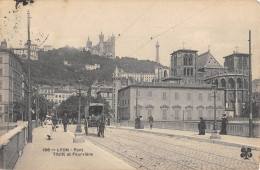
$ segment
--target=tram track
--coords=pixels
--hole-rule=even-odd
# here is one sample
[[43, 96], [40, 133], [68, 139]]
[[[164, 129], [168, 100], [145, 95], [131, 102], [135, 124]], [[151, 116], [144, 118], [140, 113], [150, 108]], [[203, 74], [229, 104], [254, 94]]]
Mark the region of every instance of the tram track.
[[[238, 161], [238, 163], [239, 163], [243, 162], [248, 164], [249, 162], [245, 160], [241, 159], [237, 159], [230, 157], [229, 157], [222, 155], [217, 154], [205, 151], [203, 151], [203, 153], [213, 155], [221, 158], [222, 159], [227, 159], [225, 160], [229, 159], [229, 161]], [[141, 140], [145, 142], [141, 142], [141, 143], [146, 144], [148, 143], [141, 139], [140, 136], [134, 135], [132, 133], [132, 136], [134, 136], [139, 139], [138, 141], [136, 140], [125, 137], [121, 136], [123, 135], [117, 136], [119, 135], [109, 134], [115, 136], [122, 138], [126, 138], [125, 139], [134, 141], [140, 143], [140, 139]], [[176, 146], [182, 149], [192, 150], [197, 152], [201, 152], [201, 150], [196, 149], [189, 147], [188, 147], [181, 145], [175, 144], [173, 145]], [[170, 146], [174, 144], [171, 143], [166, 142], [153, 139], [153, 142], [157, 142], [161, 144], [166, 144]], [[166, 150], [163, 148], [161, 148], [156, 145], [151, 145], [149, 146], [157, 147], [159, 149]], [[251, 162], [249, 163], [253, 164], [257, 166], [258, 164], [259, 163]]]
[[[203, 160], [183, 154], [176, 152], [173, 153], [177, 154], [182, 156], [179, 156], [177, 161], [173, 159], [175, 159], [175, 157], [170, 153], [174, 151], [169, 151], [161, 148], [150, 145], [149, 144], [150, 149], [152, 147], [155, 148], [153, 153], [146, 150], [150, 150], [147, 148], [143, 149], [141, 146], [137, 146], [136, 144], [132, 145], [126, 144], [126, 142], [121, 140], [123, 136], [112, 135], [108, 133], [106, 135], [106, 140], [109, 140], [108, 145], [103, 144], [95, 139], [95, 138], [88, 137], [88, 139], [92, 141], [92, 142], [100, 145], [110, 151], [114, 152], [119, 155], [125, 157], [123, 158], [129, 159], [129, 155], [125, 156], [128, 154], [118, 152], [110, 148], [112, 144], [115, 145], [119, 145], [120, 147], [127, 148], [127, 150], [137, 150], [137, 152], [148, 155], [146, 156], [152, 158], [153, 157], [154, 160], [158, 160], [158, 159], [162, 161], [169, 162], [176, 164], [177, 166], [181, 166], [182, 168], [193, 169], [202, 169], [198, 166], [202, 165], [207, 167], [206, 163], [207, 164], [211, 165], [210, 166], [214, 165], [216, 167], [220, 167], [216, 169], [233, 169], [235, 168], [230, 168], [226, 166]], [[135, 159], [133, 158], [129, 160], [133, 162], [136, 164], [140, 167], [144, 167], [145, 169], [149, 169], [154, 168], [153, 165], [150, 168], [141, 163], [138, 162], [132, 159]], [[156, 150], [159, 151], [169, 152], [168, 157], [167, 159], [167, 155], [165, 156], [161, 156], [157, 154], [156, 155]], [[194, 164], [192, 166], [187, 164], [188, 163], [181, 163], [187, 157], [196, 161], [190, 162], [192, 161], [187, 162], [190, 164]], [[139, 141], [131, 140], [134, 142], [138, 142]], [[145, 144], [139, 142], [138, 144]], [[127, 140], [129, 139], [123, 138]], [[117, 139], [114, 138], [116, 137]]]
[[[202, 161], [205, 166], [205, 163], [214, 165], [222, 168], [229, 169], [233, 169], [235, 168], [230, 168], [226, 166], [221, 165], [216, 163], [207, 161], [202, 159], [197, 158], [193, 156], [185, 155], [187, 154], [182, 154], [182, 153], [171, 150], [169, 150], [159, 147], [147, 144], [148, 143], [142, 143], [142, 142], [131, 139], [123, 138], [125, 139], [133, 141], [139, 144], [141, 143], [144, 144], [149, 145], [149, 147], [152, 147], [156, 148], [155, 150], [167, 152], [174, 152], [175, 154], [182, 155], [184, 157], [186, 157], [197, 160], [196, 162], [201, 161]], [[141, 151], [146, 153], [146, 154], [155, 156], [161, 159], [163, 159], [169, 161], [175, 162], [175, 163], [188, 168], [191, 169], [196, 169], [199, 167], [195, 167], [184, 165], [186, 164], [181, 164], [177, 162], [172, 159], [169, 159], [158, 155], [151, 152], [147, 152], [146, 150], [141, 148], [136, 145], [132, 146], [134, 147]], [[109, 138], [107, 139], [112, 140], [116, 143], [118, 143], [118, 140], [113, 139], [109, 137]], [[122, 138], [121, 136], [113, 135], [111, 136], [116, 136], [120, 138]], [[128, 146], [130, 146], [127, 144], [123, 144]], [[217, 169], [219, 169], [218, 167]]]

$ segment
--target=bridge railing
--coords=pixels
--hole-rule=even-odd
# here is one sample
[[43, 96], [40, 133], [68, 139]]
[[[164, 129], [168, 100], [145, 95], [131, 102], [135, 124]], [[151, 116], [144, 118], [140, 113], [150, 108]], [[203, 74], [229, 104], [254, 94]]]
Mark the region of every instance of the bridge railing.
[[[1, 138], [0, 143], [0, 169], [13, 169], [19, 157], [22, 153], [24, 148], [27, 143], [28, 139], [28, 123], [26, 122], [21, 123], [23, 124], [18, 125], [18, 126], [7, 133], [0, 137]], [[36, 126], [36, 121], [33, 121], [32, 124], [32, 128], [33, 130]]]
[[[198, 132], [198, 125], [199, 121], [154, 121], [153, 123], [153, 127], [156, 128], [168, 129], [177, 130], [191, 131]], [[237, 121], [231, 120], [233, 121], [228, 121], [227, 128], [227, 135], [241, 136], [248, 137], [249, 135], [249, 126], [248, 121]], [[254, 121], [256, 122], [253, 122], [254, 137], [259, 138], [260, 136], [260, 122], [258, 121]], [[206, 132], [211, 133], [213, 129], [213, 122], [212, 120], [208, 120], [204, 123], [206, 123]], [[122, 126], [129, 126], [134, 127], [134, 121], [123, 121], [119, 124]], [[217, 121], [216, 128], [219, 133], [221, 129], [221, 120]], [[142, 125], [143, 124], [145, 128], [149, 128], [149, 122], [147, 121], [142, 121]]]

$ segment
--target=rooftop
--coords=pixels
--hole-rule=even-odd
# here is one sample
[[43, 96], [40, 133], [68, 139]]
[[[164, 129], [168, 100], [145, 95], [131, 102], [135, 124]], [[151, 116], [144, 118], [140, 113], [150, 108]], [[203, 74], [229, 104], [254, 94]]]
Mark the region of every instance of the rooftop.
[[7, 52], [12, 55], [19, 61], [21, 65], [23, 64], [21, 60], [18, 56], [19, 55], [14, 54], [13, 51], [12, 51], [8, 49], [0, 49], [0, 52]]
[[[183, 83], [179, 84], [169, 83], [157, 83], [159, 82], [153, 83], [143, 82], [143, 83], [131, 85], [128, 86], [119, 90], [119, 91], [124, 90], [128, 88], [134, 87], [134, 88], [136, 87], [143, 88], [141, 87], [146, 88], [179, 88], [184, 89], [182, 88], [189, 89], [206, 89], [210, 90], [212, 89], [212, 85], [210, 84], [194, 83]], [[222, 88], [217, 88], [220, 90], [225, 90]]]
[[199, 52], [197, 50], [185, 49], [180, 49], [176, 51], [172, 51], [174, 52], [170, 54], [172, 55], [178, 52]]
[[210, 52], [211, 51], [208, 51], [204, 53], [199, 55], [197, 60], [197, 64], [199, 68], [223, 68], [218, 62], [212, 55]]
[[234, 53], [224, 57], [222, 58], [225, 58], [233, 56], [244, 56], [249, 57], [249, 54], [244, 53], [234, 52]]

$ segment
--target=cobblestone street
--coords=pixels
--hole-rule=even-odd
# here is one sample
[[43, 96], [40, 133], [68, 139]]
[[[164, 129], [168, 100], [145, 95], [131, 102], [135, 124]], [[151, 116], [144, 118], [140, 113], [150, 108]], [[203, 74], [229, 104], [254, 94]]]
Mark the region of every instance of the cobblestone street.
[[94, 128], [89, 130], [90, 134], [85, 138], [89, 141], [110, 152], [121, 159], [125, 161], [134, 167], [140, 169], [258, 169], [258, 159], [259, 151], [252, 151], [253, 156], [248, 160], [240, 158], [241, 148], [238, 147], [228, 146], [218, 144], [203, 142], [171, 136], [161, 136], [153, 134], [139, 132], [119, 129], [115, 129], [107, 128], [105, 132], [105, 138], [100, 138], [96, 136], [96, 129]]

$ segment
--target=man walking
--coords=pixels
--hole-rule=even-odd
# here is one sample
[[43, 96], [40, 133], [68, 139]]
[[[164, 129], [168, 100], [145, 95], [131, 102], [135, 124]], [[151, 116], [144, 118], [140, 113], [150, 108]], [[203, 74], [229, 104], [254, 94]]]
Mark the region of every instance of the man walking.
[[226, 135], [227, 134], [227, 130], [226, 129], [228, 120], [227, 119], [226, 114], [223, 114], [222, 119], [221, 127], [221, 131], [220, 134]]
[[206, 127], [205, 120], [204, 121], [202, 117], [200, 117], [200, 121], [198, 125], [199, 133], [199, 135], [205, 135], [205, 131]]
[[63, 118], [62, 121], [64, 128], [64, 132], [68, 131], [67, 130], [67, 125], [69, 121], [67, 114], [68, 113], [65, 113]]
[[148, 119], [149, 119], [150, 130], [151, 128], [152, 130], [153, 122], [153, 118], [151, 114]]

